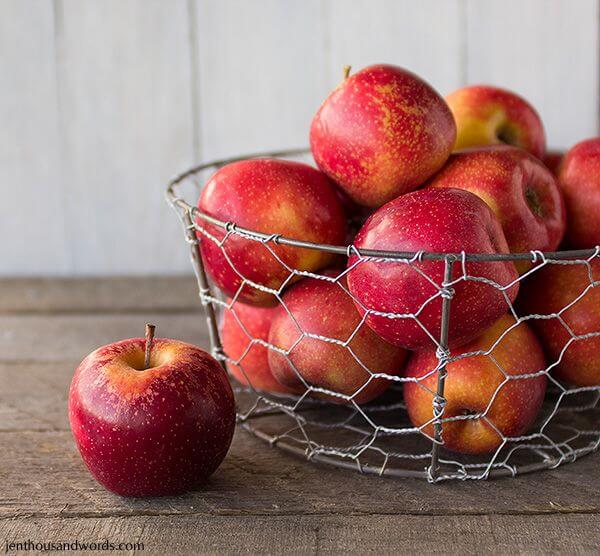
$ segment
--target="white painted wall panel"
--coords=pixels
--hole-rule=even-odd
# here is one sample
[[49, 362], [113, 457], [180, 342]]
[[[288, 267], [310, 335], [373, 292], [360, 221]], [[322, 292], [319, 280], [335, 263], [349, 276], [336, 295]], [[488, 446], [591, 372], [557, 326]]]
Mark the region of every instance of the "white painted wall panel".
[[375, 63], [391, 63], [405, 67], [418, 74], [444, 95], [463, 84], [463, 47], [462, 28], [463, 5], [462, 0], [421, 0], [417, 2], [412, 0], [333, 0], [325, 4], [329, 8], [328, 19], [331, 32], [329, 41], [330, 47], [330, 86], [336, 85], [342, 77], [342, 68], [346, 65], [352, 65], [354, 70]]
[[0, 3], [0, 120], [1, 124], [0, 143], [0, 274], [63, 273], [69, 270], [68, 246], [63, 224], [64, 195], [59, 164], [59, 136], [53, 39], [54, 23], [52, 3], [41, 0], [33, 1], [8, 0]]
[[351, 64], [355, 70], [372, 63], [387, 62], [403, 65], [421, 75], [443, 94], [469, 82], [487, 82], [513, 88], [532, 101], [546, 123], [550, 146], [566, 147], [599, 131], [599, 0], [315, 0], [5, 0], [0, 3], [0, 116], [4, 130], [0, 137], [0, 218], [4, 238], [0, 243], [0, 275], [29, 274], [116, 274], [189, 272], [188, 252], [176, 217], [164, 202], [164, 184], [168, 177], [201, 159], [307, 145], [310, 118], [324, 97], [341, 79], [343, 65]]
[[59, 3], [60, 25], [57, 29], [59, 94], [61, 110], [64, 177], [67, 196], [65, 209], [66, 227], [72, 258], [72, 271], [77, 274], [176, 272], [189, 270], [189, 258], [176, 217], [164, 200], [164, 182], [176, 171], [192, 162], [191, 65], [189, 43], [188, 7], [185, 0], [163, 1], [159, 0], [91, 1], [66, 0]]
[[308, 145], [308, 130], [311, 119], [327, 89], [323, 81], [323, 72], [326, 56], [324, 48], [324, 23], [319, 0], [255, 0], [251, 2], [242, 0], [201, 0], [196, 3], [198, 66], [200, 109], [201, 148], [204, 159], [265, 150]]
[[467, 25], [468, 63], [467, 78], [470, 83], [480, 82], [506, 86], [522, 94], [539, 110], [546, 127], [549, 145], [556, 147], [568, 147], [580, 140], [598, 134], [599, 43], [599, 17], [597, 0], [566, 1], [562, 0], [467, 0]]

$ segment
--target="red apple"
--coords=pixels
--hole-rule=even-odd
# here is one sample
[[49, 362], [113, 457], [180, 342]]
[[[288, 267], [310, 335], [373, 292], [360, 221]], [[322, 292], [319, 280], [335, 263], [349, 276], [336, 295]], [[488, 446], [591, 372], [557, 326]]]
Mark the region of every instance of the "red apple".
[[235, 424], [235, 407], [233, 394], [224, 369], [206, 352], [194, 346], [171, 339], [156, 339], [152, 347], [149, 367], [145, 368], [145, 339], [133, 338], [101, 347], [86, 357], [76, 370], [69, 392], [69, 418], [74, 439], [83, 459], [93, 476], [106, 488], [118, 494], [128, 496], [150, 496], [180, 493], [198, 485], [216, 470], [226, 455], [231, 442]]
[[[499, 219], [511, 252], [526, 252], [531, 250], [552, 251], [557, 248], [565, 232], [566, 220], [564, 203], [555, 177], [539, 160], [524, 150], [508, 146], [491, 146], [460, 151], [452, 155], [446, 165], [429, 183], [434, 187], [456, 188], [466, 190], [477, 195], [485, 201]], [[525, 261], [516, 267], [523, 272], [532, 265]]]
[[[353, 397], [355, 403], [365, 403], [377, 397], [391, 384], [386, 378], [371, 378], [371, 372], [399, 375], [405, 356], [405, 351], [387, 343], [376, 335], [364, 324], [351, 298], [345, 290], [345, 279], [337, 283], [311, 278], [305, 278], [288, 290], [283, 297], [284, 306], [279, 307], [273, 318], [268, 342], [284, 350], [291, 350], [287, 357], [274, 350], [269, 350], [269, 363], [274, 376], [283, 384], [293, 389], [302, 391], [306, 388], [302, 379], [310, 385]], [[348, 342], [347, 347], [305, 334], [334, 339], [340, 342]], [[348, 400], [339, 397], [324, 395], [328, 400], [342, 403]], [[325, 276], [334, 277], [339, 273], [329, 271]]]
[[543, 159], [544, 165], [551, 171], [554, 176], [558, 178], [560, 173], [560, 169], [565, 153], [562, 151], [557, 151], [553, 150], [547, 152]]
[[545, 156], [546, 142], [543, 124], [536, 110], [524, 99], [514, 92], [491, 86], [477, 85], [462, 88], [447, 96], [446, 100], [455, 118], [457, 129], [456, 143], [453, 149], [458, 150], [470, 147], [500, 144], [507, 144], [522, 148], [539, 158]]
[[[534, 334], [524, 322], [507, 332], [516, 322], [514, 317], [505, 315], [480, 337], [452, 353], [452, 358], [467, 353], [482, 351], [491, 355], [471, 355], [448, 364], [444, 392], [446, 403], [442, 418], [465, 417], [457, 420], [444, 422], [442, 435], [443, 445], [450, 450], [470, 454], [481, 454], [495, 451], [502, 444], [502, 438], [495, 428], [505, 437], [517, 437], [526, 433], [534, 422], [541, 408], [545, 393], [547, 380], [544, 374], [533, 377], [521, 377], [545, 370], [545, 362], [542, 349]], [[437, 371], [438, 360], [434, 349], [413, 354], [407, 365], [406, 377], [419, 379], [419, 382], [407, 382], [403, 390], [408, 414], [414, 426], [419, 427], [429, 436], [433, 438], [433, 401], [437, 386]]]
[[[278, 234], [311, 242], [341, 245], [346, 237], [345, 215], [334, 186], [324, 174], [312, 167], [301, 163], [271, 159], [253, 159], [230, 164], [220, 169], [210, 178], [201, 195], [198, 207], [201, 212], [248, 229], [269, 234]], [[270, 242], [269, 246], [275, 254], [271, 253], [265, 244], [232, 233], [221, 246], [198, 231], [202, 257], [208, 273], [220, 289], [229, 296], [254, 305], [274, 305], [277, 301], [275, 296], [243, 282], [243, 278], [262, 286], [277, 290], [285, 284], [291, 273], [285, 266], [304, 271], [315, 271], [330, 264], [334, 258], [331, 254], [314, 250], [281, 245]], [[226, 236], [223, 229], [199, 220], [198, 224], [220, 241]]]
[[397, 196], [415, 189], [444, 164], [454, 144], [456, 129], [451, 113], [444, 101], [435, 90], [417, 76], [402, 68], [389, 65], [373, 65], [347, 78], [334, 90], [321, 106], [313, 119], [310, 132], [310, 142], [313, 155], [319, 167], [337, 183], [357, 203], [371, 207], [378, 207]]
[[568, 151], [561, 165], [559, 180], [566, 204], [568, 225], [567, 232], [567, 240], [570, 247], [575, 248], [590, 248], [600, 245], [600, 138], [594, 138], [580, 142]]
[[[372, 215], [359, 232], [354, 243], [356, 248], [402, 252], [416, 252], [421, 251], [445, 253], [478, 253], [485, 254], [508, 253], [508, 247], [499, 222], [485, 202], [471, 192], [455, 189], [427, 188], [400, 197], [385, 205]], [[410, 349], [428, 349], [440, 336], [442, 296], [440, 291], [444, 275], [444, 261], [387, 262], [369, 259], [360, 259], [355, 255], [349, 259], [348, 287], [358, 301], [361, 310], [400, 314], [418, 314], [418, 322], [413, 318], [389, 318], [385, 315], [370, 313], [365, 320], [375, 332], [391, 343]], [[457, 345], [467, 342], [481, 333], [507, 311], [507, 304], [502, 291], [481, 281], [460, 281], [454, 285], [449, 336], [450, 345]], [[511, 302], [515, 299], [518, 291], [517, 272], [512, 261], [498, 262], [470, 262], [466, 264], [468, 274], [490, 280], [504, 287]], [[460, 261], [453, 267], [453, 280], [463, 275]]]
[[268, 348], [254, 340], [260, 340], [267, 342], [272, 319], [277, 308], [254, 307], [240, 303], [234, 303], [231, 309], [225, 310], [221, 323], [220, 334], [223, 349], [227, 356], [235, 361], [239, 361], [239, 364], [227, 362], [228, 370], [237, 381], [244, 385], [249, 385], [253, 388], [270, 392], [291, 393], [291, 389], [282, 385], [273, 377], [268, 362]]
[[[574, 334], [579, 336], [591, 333], [600, 334], [600, 259], [595, 258], [590, 261], [591, 277], [596, 283], [595, 287], [590, 287], [592, 283], [587, 265], [581, 264], [548, 264], [531, 275], [524, 283], [522, 299], [525, 312], [531, 314], [552, 315], [561, 312], [561, 318]], [[552, 375], [563, 383], [579, 386], [600, 386], [600, 336], [593, 336], [585, 339], [571, 340], [571, 335], [557, 317], [549, 319], [534, 319], [530, 320], [543, 343], [551, 363], [559, 363], [553, 368]]]

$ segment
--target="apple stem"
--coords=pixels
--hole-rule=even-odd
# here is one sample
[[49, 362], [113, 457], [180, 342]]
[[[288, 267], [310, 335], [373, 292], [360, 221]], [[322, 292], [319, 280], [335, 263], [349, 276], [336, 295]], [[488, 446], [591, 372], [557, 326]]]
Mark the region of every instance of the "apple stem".
[[146, 323], [145, 330], [145, 357], [144, 370], [148, 369], [150, 365], [151, 352], [154, 336], [156, 326], [152, 324]]
[[344, 74], [344, 79], [346, 79], [349, 77], [351, 69], [351, 65], [346, 65], [343, 70]]

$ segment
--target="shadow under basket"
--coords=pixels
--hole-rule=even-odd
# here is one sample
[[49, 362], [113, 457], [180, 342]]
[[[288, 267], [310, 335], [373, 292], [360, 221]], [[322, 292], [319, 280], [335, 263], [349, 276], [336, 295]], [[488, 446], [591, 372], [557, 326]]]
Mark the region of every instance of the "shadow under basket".
[[[300, 395], [287, 395], [263, 392], [252, 387], [250, 376], [248, 386], [234, 386], [240, 427], [271, 445], [312, 461], [379, 475], [422, 478], [432, 482], [454, 479], [462, 480], [509, 476], [555, 468], [597, 450], [600, 445], [600, 386], [573, 387], [558, 379], [555, 372], [570, 347], [578, 342], [593, 342], [600, 333], [600, 329], [578, 334], [561, 318], [573, 303], [552, 314], [523, 314], [518, 300], [513, 303], [505, 293], [516, 284], [498, 284], [477, 274], [482, 263], [501, 264], [511, 261], [531, 261], [530, 269], [514, 282], [529, 280], [548, 265], [578, 265], [589, 277], [589, 282], [573, 302], [578, 302], [600, 285], [600, 276], [594, 276], [592, 267], [600, 257], [600, 249], [539, 253], [492, 254], [446, 253], [406, 253], [359, 250], [352, 246], [323, 245], [245, 229], [232, 222], [223, 222], [203, 213], [183, 199], [183, 195], [198, 195], [206, 175], [229, 163], [249, 158], [274, 157], [310, 162], [309, 152], [302, 150], [248, 156], [208, 163], [191, 169], [168, 183], [167, 198], [182, 222], [199, 288], [200, 300], [205, 309], [213, 355], [224, 364], [237, 365], [243, 372], [244, 360], [252, 346], [274, 350], [287, 359], [297, 344], [284, 349], [270, 344], [263, 338], [255, 338], [245, 329], [250, 347], [235, 359], [224, 352], [219, 334], [219, 315], [227, 310], [235, 314], [238, 294], [225, 300], [207, 277], [199, 247], [201, 241], [213, 242], [225, 252], [232, 236], [259, 245], [289, 272], [289, 277], [278, 289], [271, 289], [240, 276], [240, 288], [254, 288], [270, 294], [289, 312], [282, 297], [285, 288], [300, 278], [323, 279], [340, 286], [340, 292], [361, 305], [345, 285], [347, 269], [334, 276], [302, 271], [289, 266], [278, 254], [278, 246], [327, 252], [338, 258], [340, 266], [345, 267], [350, 256], [356, 264], [406, 265], [420, 274], [422, 262], [436, 262], [443, 271], [440, 281], [424, 275], [423, 279], [433, 283], [436, 292], [424, 303], [436, 302], [440, 311], [440, 330], [429, 333], [437, 364], [422, 375], [436, 377], [434, 389], [426, 386], [421, 378], [394, 376], [366, 367], [367, 380], [386, 379], [390, 384], [384, 393], [369, 403], [357, 403], [354, 395], [316, 387], [304, 381]], [[456, 355], [447, 347], [454, 290], [466, 282], [478, 282], [501, 293], [514, 323], [489, 349]], [[494, 348], [512, 329], [550, 318], [559, 319], [568, 333], [564, 347], [557, 357], [547, 357], [547, 367], [523, 375], [506, 373], [494, 356]], [[449, 365], [469, 357], [488, 357], [504, 376], [483, 411], [451, 417], [446, 412], [445, 384]], [[545, 376], [547, 385], [545, 398], [533, 425], [519, 435], [505, 435], [490, 418], [490, 412], [502, 390], [510, 381], [529, 380]], [[498, 434], [498, 441], [493, 450], [481, 455], [468, 455], [447, 449], [443, 432], [461, 420], [483, 420]], [[409, 418], [403, 396], [407, 382], [416, 383], [431, 394], [431, 421], [416, 427]], [[300, 336], [350, 349], [352, 338], [334, 338], [319, 336], [299, 327]], [[384, 314], [389, 319], [410, 319], [423, 327], [419, 320], [421, 309], [409, 314]], [[363, 306], [359, 327], [366, 326], [365, 319], [371, 314], [382, 315], [374, 309]], [[600, 366], [600, 352], [594, 354]]]

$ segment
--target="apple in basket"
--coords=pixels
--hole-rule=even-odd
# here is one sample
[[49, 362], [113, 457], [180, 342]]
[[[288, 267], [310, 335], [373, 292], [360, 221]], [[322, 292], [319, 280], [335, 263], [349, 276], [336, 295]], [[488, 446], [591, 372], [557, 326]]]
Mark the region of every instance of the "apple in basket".
[[[486, 201], [502, 225], [510, 251], [514, 253], [526, 252], [531, 250], [552, 251], [557, 248], [565, 232], [566, 220], [564, 203], [555, 177], [538, 159], [524, 150], [503, 145], [462, 150], [453, 154], [443, 169], [429, 183], [434, 187], [458, 188], [472, 192]], [[532, 265], [527, 261], [516, 263], [519, 270], [524, 271]]]
[[[277, 234], [310, 242], [343, 245], [346, 238], [346, 222], [344, 209], [333, 183], [319, 170], [302, 163], [271, 159], [252, 159], [228, 164], [219, 170], [210, 178], [202, 192], [198, 205], [200, 211], [218, 219], [254, 231], [272, 235]], [[277, 290], [298, 278], [289, 270], [315, 271], [329, 265], [335, 258], [332, 254], [316, 250], [279, 245], [275, 241], [261, 242], [225, 230], [198, 217], [197, 224], [205, 233], [198, 231], [201, 255], [207, 272], [219, 288], [228, 296], [249, 304], [266, 306], [277, 304], [277, 298], [267, 289]]]
[[[444, 394], [446, 400], [442, 418], [452, 420], [443, 422], [443, 446], [450, 450], [470, 454], [480, 454], [492, 452], [502, 444], [504, 437], [517, 437], [526, 433], [535, 421], [543, 402], [547, 380], [544, 372], [546, 365], [542, 348], [528, 324], [522, 322], [515, 326], [515, 318], [506, 314], [477, 339], [452, 352], [452, 357], [472, 354], [448, 363]], [[404, 387], [404, 396], [408, 413], [413, 424], [432, 438], [435, 429], [432, 423], [434, 394], [436, 390], [438, 358], [434, 349], [414, 353], [408, 361], [405, 376], [419, 382], [407, 382]]]
[[514, 92], [496, 87], [483, 85], [477, 85], [461, 88], [447, 96], [446, 100], [451, 110], [457, 125], [456, 150], [477, 146], [500, 144], [508, 144], [525, 149], [538, 158], [542, 158], [545, 154], [546, 142], [543, 124], [536, 110], [524, 99]]
[[176, 494], [199, 485], [218, 468], [229, 448], [235, 427], [235, 407], [233, 394], [224, 369], [206, 352], [192, 345], [170, 339], [154, 339], [148, 334], [146, 340], [139, 338], [128, 339], [101, 347], [87, 356], [77, 368], [69, 391], [69, 418], [74, 439], [83, 459], [93, 476], [106, 488], [118, 494], [128, 496], [147, 496]]
[[[279, 382], [299, 392], [305, 392], [308, 385], [340, 394], [343, 396], [317, 392], [313, 395], [340, 403], [365, 403], [377, 397], [390, 386], [391, 381], [383, 377], [372, 377], [373, 372], [394, 376], [399, 374], [406, 356], [405, 351], [388, 343], [379, 337], [363, 322], [346, 288], [345, 278], [341, 277], [335, 282], [313, 278], [304, 278], [284, 293], [282, 306], [278, 307], [272, 321], [268, 343], [288, 352], [287, 356], [275, 350], [270, 350], [268, 356], [271, 370]], [[341, 271], [328, 271], [322, 275], [331, 278], [338, 276]]]
[[[414, 260], [410, 262], [369, 259], [354, 255], [349, 259], [348, 285], [361, 312], [369, 311], [365, 321], [380, 336], [393, 344], [409, 349], [428, 349], [440, 338], [442, 296], [453, 295], [450, 323], [449, 342], [452, 347], [471, 340], [480, 334], [508, 310], [507, 298], [512, 302], [516, 298], [518, 290], [518, 275], [514, 264], [510, 261], [492, 262], [466, 262], [464, 271], [473, 279], [457, 281], [464, 275], [461, 260], [454, 264], [451, 289], [443, 289], [445, 266], [444, 261]], [[491, 254], [508, 253], [508, 247], [500, 223], [486, 203], [470, 192], [456, 189], [426, 188], [399, 197], [383, 206], [370, 217], [357, 235], [354, 244], [356, 248], [402, 252], [467, 253]]]
[[[529, 320], [543, 342], [552, 366], [552, 375], [562, 383], [578, 386], [600, 386], [600, 259], [595, 257], [588, 264], [567, 264], [551, 263], [535, 271], [523, 284], [522, 307], [526, 314], [557, 315], [551, 318]], [[587, 337], [580, 337], [593, 333], [597, 334]], [[566, 327], [572, 331], [573, 337]]]
[[231, 375], [241, 384], [259, 390], [282, 393], [293, 393], [294, 390], [279, 383], [273, 375], [269, 367], [268, 358], [268, 348], [258, 341], [267, 342], [272, 320], [277, 311], [277, 307], [257, 307], [229, 300], [229, 307], [224, 311], [220, 327], [220, 336], [224, 352], [232, 361], [227, 361], [227, 367]]
[[456, 127], [448, 106], [437, 92], [419, 77], [402, 68], [390, 65], [373, 65], [349, 76], [331, 93], [318, 110], [311, 124], [310, 137], [311, 149], [317, 165], [339, 185], [353, 201], [365, 206], [378, 207], [401, 194], [414, 190], [443, 165], [449, 155], [455, 140]]
[[565, 198], [568, 225], [567, 241], [570, 248], [593, 248], [600, 244], [600, 138], [594, 138], [580, 142], [569, 150], [561, 164], [559, 176], [559, 182]]

